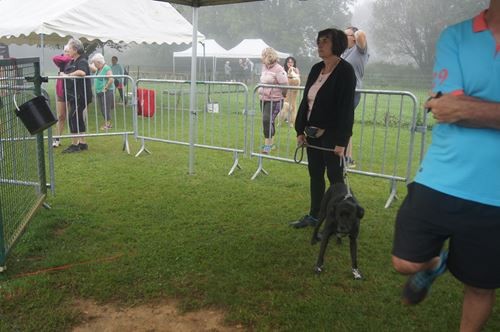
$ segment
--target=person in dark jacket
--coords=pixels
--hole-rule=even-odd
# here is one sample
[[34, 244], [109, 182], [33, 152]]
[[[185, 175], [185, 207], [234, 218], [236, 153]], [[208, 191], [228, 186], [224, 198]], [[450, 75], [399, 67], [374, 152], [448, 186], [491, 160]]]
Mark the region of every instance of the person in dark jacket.
[[[81, 135], [86, 133], [86, 126], [84, 116], [84, 111], [89, 103], [92, 102], [92, 95], [91, 82], [89, 78], [82, 78], [90, 75], [90, 70], [87, 58], [84, 52], [84, 48], [82, 42], [77, 39], [70, 39], [67, 44], [68, 52], [72, 60], [66, 67], [63, 77], [71, 77], [66, 79], [66, 99], [69, 105], [69, 110], [68, 114], [69, 124], [71, 134], [76, 134]], [[62, 153], [70, 153], [79, 152], [84, 150], [88, 150], [88, 146], [85, 142], [85, 136], [76, 136], [72, 138], [72, 144], [66, 149]]]
[[[308, 170], [310, 178], [310, 212], [298, 220], [291, 223], [292, 227], [299, 228], [316, 225], [322, 199], [326, 189], [325, 176], [325, 169], [330, 183], [343, 182], [343, 159], [346, 147], [352, 134], [352, 130], [354, 118], [354, 109], [353, 105], [356, 82], [355, 72], [352, 66], [340, 57], [347, 46], [347, 37], [343, 31], [336, 29], [326, 29], [319, 32], [317, 39], [318, 55], [323, 60], [312, 67], [306, 83], [303, 98], [300, 104], [295, 124], [298, 146], [307, 144]], [[315, 147], [325, 148], [329, 151], [313, 148]]]

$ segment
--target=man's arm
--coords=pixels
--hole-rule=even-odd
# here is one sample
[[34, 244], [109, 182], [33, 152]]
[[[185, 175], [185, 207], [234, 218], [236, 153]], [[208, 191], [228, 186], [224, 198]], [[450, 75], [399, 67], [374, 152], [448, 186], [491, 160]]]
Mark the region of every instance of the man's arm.
[[367, 41], [365, 32], [361, 30], [359, 30], [354, 33], [354, 36], [356, 43], [361, 49], [365, 50], [367, 46]]
[[445, 123], [452, 123], [466, 127], [481, 128], [500, 129], [500, 103], [484, 101], [480, 99], [463, 95], [455, 96], [450, 94], [446, 94], [439, 98], [434, 98], [425, 103], [425, 107], [430, 108], [434, 117], [438, 122]]

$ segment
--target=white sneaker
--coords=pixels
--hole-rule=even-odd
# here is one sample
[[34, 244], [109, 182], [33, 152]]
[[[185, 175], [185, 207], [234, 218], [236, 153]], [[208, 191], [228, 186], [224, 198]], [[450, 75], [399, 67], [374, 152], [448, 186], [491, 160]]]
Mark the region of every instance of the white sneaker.
[[58, 139], [54, 139], [52, 145], [55, 149], [56, 148], [60, 146], [60, 140]]

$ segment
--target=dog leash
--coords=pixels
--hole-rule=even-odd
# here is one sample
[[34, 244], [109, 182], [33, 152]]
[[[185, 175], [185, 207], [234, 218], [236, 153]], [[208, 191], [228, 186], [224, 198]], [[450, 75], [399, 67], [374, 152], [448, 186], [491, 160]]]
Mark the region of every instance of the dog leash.
[[[294, 156], [294, 162], [299, 163], [303, 162], [304, 149], [307, 147], [325, 151], [334, 152], [334, 149], [321, 147], [319, 146], [311, 145], [306, 142], [304, 144], [298, 145], [295, 151]], [[340, 165], [342, 168], [344, 182], [346, 186], [347, 192], [343, 199], [345, 199], [353, 197], [350, 187], [350, 186], [347, 174], [347, 161], [345, 156], [344, 154], [340, 160]], [[299, 152], [300, 149], [300, 159], [296, 159]]]
[[[320, 147], [320, 146], [311, 145], [306, 142], [302, 144], [297, 146], [297, 147], [294, 154], [294, 162], [299, 163], [300, 163], [303, 161], [304, 149], [307, 147], [325, 151], [334, 152], [334, 150], [329, 148]], [[300, 158], [301, 159], [297, 159], [297, 155], [299, 150], [301, 151]]]

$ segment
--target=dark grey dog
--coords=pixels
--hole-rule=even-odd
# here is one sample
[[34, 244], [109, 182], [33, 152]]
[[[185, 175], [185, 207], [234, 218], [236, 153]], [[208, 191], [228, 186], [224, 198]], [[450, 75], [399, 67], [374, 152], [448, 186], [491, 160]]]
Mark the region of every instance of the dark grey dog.
[[[355, 279], [361, 279], [362, 276], [357, 267], [357, 238], [359, 233], [360, 221], [364, 215], [364, 209], [363, 209], [344, 183], [334, 183], [327, 191], [322, 201], [319, 218], [319, 222], [316, 226], [311, 240], [311, 244], [315, 244], [321, 240], [321, 245], [319, 254], [315, 268], [316, 273], [322, 272], [325, 252], [331, 235], [335, 235], [339, 241], [342, 236], [348, 235], [350, 240], [350, 250], [352, 265], [352, 272]], [[320, 227], [324, 223], [323, 231], [319, 232]]]

